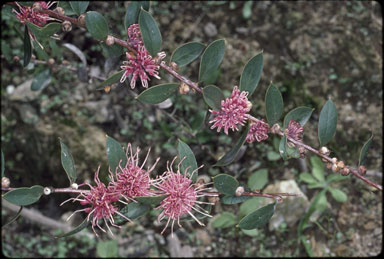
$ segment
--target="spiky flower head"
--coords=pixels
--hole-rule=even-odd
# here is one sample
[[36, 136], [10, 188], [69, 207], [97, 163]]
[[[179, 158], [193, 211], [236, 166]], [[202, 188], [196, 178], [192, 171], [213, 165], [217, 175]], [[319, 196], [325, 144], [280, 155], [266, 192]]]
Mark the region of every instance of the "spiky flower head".
[[149, 188], [151, 183], [150, 172], [154, 169], [158, 162], [160, 158], [158, 158], [152, 167], [144, 170], [144, 166], [149, 156], [150, 150], [148, 150], [147, 155], [144, 161], [140, 167], [139, 164], [139, 156], [140, 148], [136, 149], [135, 155], [132, 150], [132, 145], [128, 142], [126, 153], [127, 161], [123, 168], [120, 163], [118, 168], [121, 170], [116, 169], [114, 180], [111, 181], [110, 188], [112, 188], [116, 194], [119, 194], [128, 201], [134, 201], [134, 198], [138, 196], [149, 196], [153, 194]]
[[99, 225], [99, 220], [103, 220], [106, 226], [111, 233], [113, 236], [113, 234], [109, 226], [110, 225], [120, 228], [121, 227], [115, 224], [113, 216], [117, 214], [129, 221], [132, 221], [126, 217], [118, 211], [118, 209], [114, 203], [119, 201], [119, 194], [116, 194], [113, 188], [108, 187], [103, 183], [100, 180], [98, 176], [100, 167], [100, 165], [98, 169], [95, 173], [94, 178], [95, 186], [85, 183], [78, 186], [88, 185], [91, 190], [82, 192], [75, 198], [71, 198], [63, 202], [60, 206], [69, 201], [79, 201], [81, 205], [89, 205], [89, 207], [75, 211], [72, 215], [69, 216], [67, 220], [69, 220], [75, 213], [83, 211], [88, 214], [87, 221], [92, 221], [92, 228], [97, 237], [98, 235], [94, 227], [96, 226], [105, 233], [107, 231]]
[[287, 135], [292, 138], [298, 141], [302, 141], [304, 129], [301, 125], [301, 124], [293, 120], [290, 120], [287, 130]]
[[[19, 20], [22, 24], [26, 24], [27, 21], [36, 25], [40, 27], [44, 26], [48, 20], [52, 20], [52, 18], [50, 18], [48, 14], [41, 13], [34, 11], [32, 7], [26, 6], [22, 6], [17, 2], [15, 2], [19, 9], [19, 13], [14, 9], [12, 10], [16, 15]], [[35, 3], [39, 3], [42, 9], [48, 9], [56, 2], [49, 2], [39, 1]]]
[[140, 48], [138, 47], [144, 45], [143, 42], [141, 35], [139, 24], [132, 24], [128, 29], [128, 40], [131, 45], [136, 49]]
[[251, 143], [255, 141], [256, 140], [259, 142], [267, 139], [268, 137], [269, 127], [267, 123], [266, 123], [264, 119], [259, 120], [261, 121], [255, 121], [257, 122], [252, 121], [246, 140], [249, 143]]
[[251, 107], [247, 97], [249, 92], [245, 91], [240, 91], [237, 86], [235, 86], [232, 93], [231, 97], [221, 101], [221, 107], [220, 111], [210, 110], [211, 114], [215, 115], [214, 119], [208, 123], [215, 123], [211, 126], [211, 130], [217, 127], [217, 132], [220, 132], [223, 127], [224, 129], [224, 133], [228, 135], [228, 129], [232, 129], [233, 131], [238, 130], [237, 124], [239, 124], [243, 126], [247, 118], [246, 115], [250, 110]]
[[189, 214], [197, 223], [204, 227], [204, 224], [198, 220], [196, 216], [192, 212], [193, 210], [203, 215], [211, 217], [199, 204], [207, 204], [214, 205], [211, 203], [196, 200], [200, 197], [209, 196], [209, 193], [204, 193], [211, 188], [205, 188], [205, 184], [198, 185], [193, 183], [191, 179], [193, 175], [199, 168], [190, 174], [188, 174], [188, 170], [185, 170], [184, 176], [180, 171], [180, 166], [183, 160], [178, 165], [176, 174], [172, 169], [176, 156], [169, 167], [169, 161], [167, 161], [167, 170], [153, 185], [160, 190], [163, 195], [167, 195], [167, 197], [161, 201], [160, 205], [155, 209], [163, 209], [158, 218], [159, 223], [165, 217], [169, 218], [161, 234], [163, 234], [172, 219], [171, 232], [173, 236], [173, 229], [176, 219], [179, 226], [181, 228], [180, 217]]

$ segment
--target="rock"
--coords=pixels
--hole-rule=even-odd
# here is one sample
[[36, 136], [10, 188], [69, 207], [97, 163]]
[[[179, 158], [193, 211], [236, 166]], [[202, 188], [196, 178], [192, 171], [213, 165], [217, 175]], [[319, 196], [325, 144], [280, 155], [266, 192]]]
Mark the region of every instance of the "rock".
[[376, 228], [378, 226], [374, 223], [376, 222], [371, 221], [367, 223], [364, 225], [364, 228], [367, 230], [372, 230]]
[[180, 241], [176, 234], [173, 234], [173, 238], [172, 235], [168, 235], [167, 239], [168, 243], [169, 253], [170, 251], [170, 257], [193, 257], [193, 252], [191, 246], [188, 245], [182, 246]]
[[209, 22], [205, 25], [204, 30], [205, 34], [209, 37], [213, 37], [217, 35], [217, 30], [216, 25], [210, 22]]
[[207, 230], [203, 230], [197, 229], [195, 233], [196, 239], [198, 241], [204, 246], [207, 246], [211, 244], [211, 238]]
[[33, 79], [31, 79], [24, 82], [24, 83], [16, 87], [9, 96], [9, 99], [12, 101], [21, 101], [28, 102], [37, 99], [41, 93], [41, 89], [40, 91], [33, 91], [31, 90], [31, 86]]
[[[279, 203], [276, 207], [275, 213], [274, 214], [269, 222], [269, 230], [271, 231], [278, 228], [279, 225], [284, 222], [289, 226], [293, 226], [306, 212], [310, 204], [307, 197], [300, 189], [297, 184], [294, 180], [287, 180], [285, 181], [280, 181], [274, 184], [269, 185], [264, 189], [263, 193], [294, 193], [300, 195], [297, 197], [285, 197], [282, 203]], [[267, 198], [262, 201], [260, 207], [272, 202]]]

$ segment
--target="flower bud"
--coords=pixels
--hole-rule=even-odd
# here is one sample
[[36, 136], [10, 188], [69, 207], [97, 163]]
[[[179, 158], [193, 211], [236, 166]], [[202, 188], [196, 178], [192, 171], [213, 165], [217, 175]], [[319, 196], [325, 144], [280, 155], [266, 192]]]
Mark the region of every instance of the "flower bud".
[[247, 110], [250, 111], [251, 111], [253, 105], [252, 104], [250, 101], [247, 101]]
[[171, 62], [170, 66], [174, 71], [178, 72], [178, 66], [176, 62]]
[[365, 175], [366, 174], [366, 170], [367, 171], [365, 166], [362, 165], [358, 167], [358, 171], [361, 175]]
[[108, 36], [105, 42], [106, 44], [106, 45], [110, 46], [114, 44], [115, 42], [115, 38], [113, 36], [109, 35]]
[[2, 182], [1, 180], [2, 188], [8, 188], [10, 184], [10, 182], [9, 178], [5, 177], [2, 177]]
[[339, 167], [335, 164], [333, 164], [332, 167], [332, 171], [335, 173], [339, 171]]
[[330, 151], [327, 147], [323, 146], [322, 148], [321, 146], [320, 153], [328, 156], [330, 153]]
[[236, 189], [235, 194], [235, 196], [241, 196], [244, 192], [244, 187], [240, 186]]
[[56, 7], [54, 11], [59, 14], [61, 15], [65, 15], [65, 12], [63, 8], [61, 7], [57, 7], [57, 9]]
[[331, 169], [332, 168], [332, 164], [331, 163], [327, 163], [326, 165], [327, 169]]
[[16, 62], [20, 61], [20, 57], [16, 55], [13, 57], [14, 62], [15, 61]]
[[183, 95], [188, 93], [190, 91], [190, 87], [186, 84], [183, 82], [182, 82], [179, 88], [179, 93]]
[[79, 25], [85, 27], [86, 22], [85, 24], [85, 22], [86, 14], [82, 14], [78, 17], [78, 21]]
[[62, 31], [67, 32], [71, 31], [72, 30], [72, 26], [71, 22], [67, 21], [64, 21], [62, 24]]
[[74, 183], [72, 183], [71, 186], [72, 189], [76, 189], [77, 191], [78, 187], [78, 184]]
[[271, 129], [271, 132], [274, 134], [276, 134], [280, 132], [280, 125], [276, 123], [276, 124], [273, 125]]
[[340, 175], [346, 176], [350, 174], [350, 169], [347, 167], [346, 167], [342, 169], [340, 173], [342, 174]]
[[42, 6], [40, 2], [35, 2], [32, 6], [32, 10], [33, 12], [37, 12], [42, 11]]
[[339, 161], [337, 164], [338, 167], [342, 169], [343, 167], [344, 169], [344, 165], [345, 166], [343, 161]]
[[331, 159], [333, 164], [336, 164], [337, 162], [337, 158], [335, 157]]
[[52, 58], [51, 57], [48, 61], [49, 66], [50, 65], [53, 65], [55, 62], [56, 61]]
[[46, 186], [43, 190], [44, 195], [50, 195], [52, 191], [51, 188], [47, 187]]
[[105, 86], [104, 89], [105, 93], [109, 93], [110, 92], [112, 87], [110, 86]]

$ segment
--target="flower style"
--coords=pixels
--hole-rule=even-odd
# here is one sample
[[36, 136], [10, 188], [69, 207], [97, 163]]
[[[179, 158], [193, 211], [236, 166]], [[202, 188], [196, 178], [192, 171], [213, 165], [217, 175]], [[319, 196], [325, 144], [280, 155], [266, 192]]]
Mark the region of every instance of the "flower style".
[[[139, 147], [134, 155], [132, 151], [132, 147], [130, 143], [128, 143], [126, 155], [127, 157], [127, 164], [123, 167], [119, 164], [120, 173], [116, 168], [116, 180], [111, 181], [111, 187], [117, 195], [121, 195], [125, 200], [130, 201], [135, 201], [133, 197], [140, 196], [149, 196], [154, 194], [149, 190], [151, 182], [150, 172], [154, 169], [158, 162], [160, 158], [158, 158], [154, 164], [150, 169], [144, 170], [143, 168], [148, 158], [150, 152], [150, 148], [144, 161], [140, 167], [139, 164], [139, 154], [140, 150]], [[130, 151], [130, 155], [128, 155], [128, 151]]]
[[181, 226], [180, 221], [180, 217], [184, 215], [189, 214], [199, 225], [204, 226], [204, 224], [198, 220], [192, 212], [194, 210], [206, 216], [211, 217], [199, 204], [208, 204], [213, 205], [212, 203], [197, 201], [198, 197], [209, 196], [209, 193], [203, 193], [211, 188], [204, 188], [206, 184], [196, 185], [198, 184], [193, 184], [191, 179], [193, 175], [199, 168], [194, 171], [188, 176], [187, 170], [185, 170], [185, 175], [180, 174], [180, 166], [183, 160], [178, 165], [177, 173], [174, 173], [172, 167], [174, 162], [177, 157], [175, 157], [169, 167], [169, 161], [167, 161], [167, 170], [153, 185], [160, 190], [164, 194], [168, 196], [165, 199], [161, 201], [160, 205], [154, 209], [164, 209], [159, 215], [158, 218], [159, 223], [164, 217], [168, 217], [168, 220], [161, 234], [163, 234], [172, 219], [171, 232], [173, 236], [173, 227], [176, 220], [180, 228]]
[[107, 187], [100, 181], [98, 176], [100, 167], [100, 165], [98, 169], [95, 173], [94, 180], [97, 186], [92, 186], [87, 183], [85, 183], [78, 186], [86, 185], [90, 187], [90, 191], [85, 191], [81, 193], [75, 198], [71, 198], [63, 202], [60, 206], [69, 201], [79, 201], [81, 205], [89, 205], [92, 207], [89, 207], [75, 211], [72, 215], [69, 216], [67, 220], [69, 220], [75, 213], [83, 211], [88, 213], [87, 220], [88, 222], [92, 215], [92, 228], [97, 237], [98, 236], [95, 230], [95, 225], [104, 232], [106, 232], [99, 224], [98, 220], [103, 220], [106, 226], [111, 233], [113, 236], [113, 234], [109, 226], [109, 224], [116, 227], [121, 228], [114, 223], [113, 215], [116, 214], [131, 222], [131, 220], [119, 212], [117, 207], [113, 205], [113, 203], [119, 201], [119, 194], [115, 193], [113, 188]]
[[268, 137], [269, 127], [267, 123], [266, 123], [264, 119], [261, 120], [256, 122], [252, 122], [247, 136], [246, 139], [247, 142], [250, 143], [254, 142], [256, 139], [259, 143], [260, 142], [267, 139]]
[[220, 111], [208, 110], [214, 115], [216, 115], [216, 117], [208, 123], [215, 123], [211, 126], [211, 130], [217, 127], [217, 132], [220, 132], [223, 127], [224, 129], [224, 133], [228, 135], [228, 128], [232, 129], [233, 131], [238, 130], [237, 124], [244, 126], [244, 123], [247, 118], [246, 114], [250, 111], [251, 107], [251, 103], [247, 99], [248, 93], [247, 91], [240, 91], [237, 86], [235, 86], [232, 93], [231, 97], [221, 101], [221, 107]]
[[303, 137], [303, 134], [304, 130], [300, 123], [297, 122], [293, 120], [290, 120], [288, 127], [286, 130], [287, 134], [287, 136], [292, 138], [297, 141], [302, 141]]

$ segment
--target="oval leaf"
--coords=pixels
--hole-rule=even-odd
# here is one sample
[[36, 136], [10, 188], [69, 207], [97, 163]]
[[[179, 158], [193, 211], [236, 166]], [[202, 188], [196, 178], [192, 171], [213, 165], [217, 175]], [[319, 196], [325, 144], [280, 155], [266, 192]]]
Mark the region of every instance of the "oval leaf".
[[323, 107], [320, 114], [318, 128], [318, 136], [319, 138], [320, 146], [324, 146], [331, 140], [334, 135], [336, 130], [337, 120], [337, 111], [335, 106], [331, 100], [328, 100]]
[[248, 186], [252, 191], [257, 190], [261, 190], [268, 182], [268, 170], [266, 169], [259, 169], [248, 178]]
[[43, 193], [43, 187], [39, 185], [36, 185], [29, 188], [27, 187], [23, 187], [15, 189], [16, 190], [9, 191], [5, 194], [2, 197], [6, 200], [14, 204], [21, 206], [25, 206], [30, 205], [38, 201]]
[[305, 182], [309, 184], [313, 184], [317, 183], [317, 181], [311, 174], [307, 173], [301, 173], [299, 176], [299, 178], [300, 180]]
[[149, 1], [132, 1], [128, 6], [125, 16], [124, 22], [125, 30], [127, 31], [129, 27], [133, 24], [137, 24], [138, 23], [138, 19], [141, 8], [142, 6], [147, 12], [149, 9]]
[[208, 106], [212, 108], [214, 110], [219, 111], [221, 108], [221, 101], [225, 99], [225, 97], [221, 89], [213, 85], [209, 85], [203, 88], [203, 97]]
[[61, 28], [61, 23], [55, 22], [50, 23], [44, 26], [45, 27], [40, 27], [34, 24], [27, 21], [26, 24], [31, 32], [39, 39], [43, 40], [53, 35], [54, 33], [58, 32]]
[[333, 198], [338, 202], [342, 203], [347, 201], [347, 195], [342, 191], [338, 189], [330, 188], [329, 187], [329, 191], [330, 191]]
[[285, 128], [287, 128], [290, 121], [291, 120], [293, 120], [299, 123], [303, 127], [309, 119], [314, 109], [307, 107], [301, 106], [292, 110], [285, 116], [283, 126]]
[[80, 15], [86, 11], [87, 7], [88, 7], [89, 1], [70, 1], [69, 3], [73, 11], [78, 15]]
[[280, 141], [279, 148], [279, 152], [280, 156], [284, 159], [282, 160], [286, 160], [288, 159], [287, 148], [287, 138], [285, 134], [281, 139]]
[[312, 173], [315, 178], [320, 182], [324, 182], [325, 181], [324, 172], [324, 164], [319, 157], [315, 156], [313, 156], [309, 159], [311, 160], [312, 168]]
[[144, 91], [139, 95], [135, 98], [145, 103], [152, 104], [158, 104], [164, 101], [170, 97], [178, 88], [180, 84], [174, 83], [167, 83], [158, 85], [149, 88]]
[[373, 133], [371, 136], [363, 146], [360, 152], [359, 162], [359, 166], [361, 165], [365, 165], [366, 159], [365, 159], [369, 148], [372, 142], [373, 137]]
[[221, 39], [220, 39], [213, 42], [207, 47], [202, 56], [200, 65], [199, 74], [199, 81], [206, 83], [208, 79], [209, 80], [210, 80], [212, 75], [217, 71], [221, 63], [224, 56], [225, 50], [225, 40]]
[[236, 217], [233, 213], [229, 212], [223, 212], [223, 213], [213, 219], [212, 223], [212, 227], [215, 228], [227, 228], [236, 225], [237, 221]]
[[266, 114], [267, 120], [270, 126], [271, 126], [277, 122], [280, 118], [283, 112], [283, 101], [282, 96], [278, 88], [271, 84], [267, 90], [265, 98]]
[[118, 142], [114, 139], [108, 136], [107, 137], [106, 141], [107, 151], [107, 156], [110, 169], [115, 175], [117, 169], [118, 173], [120, 171], [119, 164], [121, 163], [122, 168], [126, 165], [127, 161], [127, 157], [124, 151], [119, 142]]
[[172, 54], [171, 58], [171, 62], [175, 62], [180, 67], [184, 66], [190, 63], [200, 56], [205, 46], [204, 44], [197, 42], [189, 42], [177, 48]]
[[222, 193], [226, 195], [234, 195], [236, 190], [239, 185], [238, 181], [233, 177], [229, 175], [225, 174], [219, 174], [213, 178], [213, 182], [215, 187], [218, 191], [218, 192]]
[[251, 96], [257, 87], [259, 81], [261, 77], [263, 66], [263, 53], [261, 52], [249, 60], [245, 66], [241, 75], [240, 82], [240, 90], [242, 91], [246, 91], [249, 93], [248, 98]]
[[108, 58], [109, 57], [118, 57], [125, 53], [123, 47], [117, 44], [114, 44], [111, 46], [106, 45], [103, 41], [101, 44], [103, 50], [103, 54]]
[[235, 204], [243, 202], [249, 199], [250, 198], [252, 197], [248, 196], [231, 196], [227, 195], [225, 196], [220, 199], [221, 203], [226, 204]]
[[151, 15], [146, 11], [142, 8], [140, 12], [139, 18], [139, 22], [140, 30], [145, 48], [149, 52], [152, 57], [155, 57], [157, 54], [161, 49], [162, 41], [162, 37], [158, 27], [155, 21]]
[[261, 201], [265, 200], [265, 198], [261, 197], [252, 197], [240, 205], [238, 213], [238, 217], [241, 218], [249, 214], [259, 208], [261, 206], [259, 206]]
[[229, 164], [234, 161], [240, 149], [244, 143], [249, 130], [249, 124], [243, 133], [237, 141], [231, 150], [227, 153], [214, 165], [212, 166], [225, 166]]
[[[179, 139], [178, 146], [178, 152], [180, 160], [181, 160], [185, 157], [181, 165], [181, 173], [184, 174], [188, 168], [188, 170], [189, 175], [198, 168], [197, 164], [196, 159], [190, 147], [185, 143]], [[193, 174], [192, 179], [194, 183], [197, 178], [198, 174], [197, 171]]]
[[[149, 211], [151, 207], [148, 205], [140, 203], [131, 202], [129, 204], [119, 211], [122, 214], [126, 217], [133, 220], [145, 214]], [[125, 219], [117, 214], [114, 216], [115, 224], [120, 224], [126, 222], [126, 219]]]
[[156, 205], [160, 204], [161, 201], [167, 197], [166, 195], [163, 195], [159, 196], [141, 196], [135, 197], [135, 200], [139, 201], [141, 203], [149, 205]]
[[30, 37], [28, 32], [28, 28], [29, 27], [25, 26], [24, 31], [24, 51], [23, 64], [25, 68], [29, 63], [31, 58], [32, 52], [31, 42]]
[[64, 169], [69, 179], [70, 183], [70, 184], [75, 183], [77, 176], [77, 175], [75, 167], [74, 160], [70, 151], [66, 145], [59, 139], [60, 140], [61, 150], [61, 162]]
[[31, 89], [32, 91], [36, 91], [41, 90], [48, 86], [51, 81], [50, 71], [51, 70], [47, 69], [38, 74], [33, 80], [31, 85]]
[[239, 226], [241, 229], [245, 229], [248, 230], [263, 227], [270, 219], [273, 216], [275, 209], [276, 202], [271, 204], [267, 205], [253, 212], [246, 216], [240, 221]]
[[55, 237], [56, 238], [60, 238], [70, 236], [75, 234], [83, 230], [84, 229], [88, 226], [89, 222], [86, 217], [86, 219], [82, 222], [82, 223], [70, 231], [68, 232]]
[[103, 16], [99, 13], [95, 11], [88, 11], [86, 14], [86, 26], [88, 30], [92, 36], [93, 37], [99, 40], [105, 40], [109, 34], [109, 30], [107, 22]]

